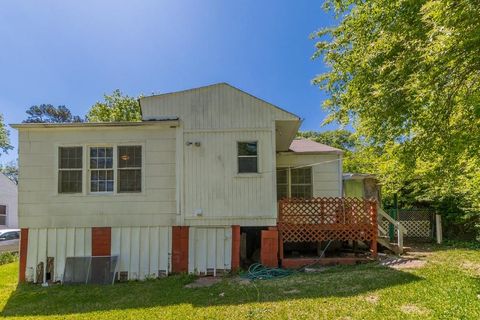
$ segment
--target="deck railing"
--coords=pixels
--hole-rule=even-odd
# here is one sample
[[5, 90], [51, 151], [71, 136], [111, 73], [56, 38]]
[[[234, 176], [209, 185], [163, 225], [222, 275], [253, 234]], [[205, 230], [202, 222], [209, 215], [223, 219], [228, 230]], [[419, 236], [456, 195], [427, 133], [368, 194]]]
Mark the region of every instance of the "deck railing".
[[377, 218], [377, 202], [372, 200], [353, 198], [339, 198], [329, 197], [327, 198], [314, 198], [304, 199], [286, 198], [279, 201], [278, 223], [279, 236], [281, 245], [285, 242], [316, 242], [332, 240], [346, 241], [351, 240], [370, 242], [372, 253], [376, 256], [376, 244], [378, 231]]

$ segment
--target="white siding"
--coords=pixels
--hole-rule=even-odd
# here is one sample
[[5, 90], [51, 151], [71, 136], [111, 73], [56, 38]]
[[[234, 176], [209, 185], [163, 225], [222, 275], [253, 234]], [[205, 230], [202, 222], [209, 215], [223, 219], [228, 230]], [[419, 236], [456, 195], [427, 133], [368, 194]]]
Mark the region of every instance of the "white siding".
[[217, 272], [222, 272], [231, 270], [232, 228], [211, 228], [189, 227], [189, 257], [188, 272], [196, 274], [211, 274], [216, 275]]
[[313, 197], [338, 197], [342, 196], [342, 181], [341, 156], [334, 154], [297, 154], [293, 153], [289, 154], [282, 153], [277, 155], [277, 167], [290, 167], [307, 166], [312, 165], [313, 181]]
[[[21, 129], [19, 136], [20, 179], [19, 184], [19, 214], [20, 226], [29, 228], [44, 227], [138, 226], [157, 225], [170, 225], [175, 223], [176, 211], [176, 189], [175, 128], [160, 126], [135, 127], [68, 128]], [[84, 194], [57, 194], [57, 161], [58, 147], [64, 145], [82, 145], [87, 156], [87, 147], [95, 144], [138, 144], [143, 146], [143, 189], [142, 193], [116, 194], [88, 194], [86, 164], [88, 157], [84, 156]]]
[[147, 278], [155, 278], [162, 275], [168, 275], [171, 271], [171, 250], [172, 236], [171, 227], [123, 227], [121, 228], [112, 228], [112, 242], [111, 255], [120, 255], [120, 261], [118, 269], [120, 276], [120, 272], [128, 272], [128, 280], [143, 280]]
[[45, 280], [47, 257], [54, 257], [54, 281], [61, 281], [63, 277], [66, 257], [74, 257], [91, 256], [91, 228], [30, 228], [28, 236], [27, 261], [26, 268], [26, 280], [30, 282], [37, 282], [36, 271], [38, 265], [43, 261], [44, 267], [44, 273], [43, 277]]

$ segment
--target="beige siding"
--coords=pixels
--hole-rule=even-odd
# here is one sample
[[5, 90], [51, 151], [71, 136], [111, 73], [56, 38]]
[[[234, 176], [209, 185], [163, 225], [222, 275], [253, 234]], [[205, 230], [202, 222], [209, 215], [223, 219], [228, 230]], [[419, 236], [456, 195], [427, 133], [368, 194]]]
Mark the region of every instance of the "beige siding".
[[282, 153], [277, 155], [277, 167], [286, 167], [309, 166], [313, 164], [312, 168], [313, 172], [313, 193], [314, 197], [327, 196], [341, 197], [342, 193], [341, 189], [342, 185], [341, 164], [341, 156], [334, 154], [317, 154], [313, 155], [303, 154], [286, 154]]
[[146, 97], [142, 99], [142, 114], [145, 119], [161, 116], [178, 116], [184, 123], [184, 130], [210, 130], [230, 128], [259, 128], [272, 127], [275, 120], [293, 120], [299, 121], [297, 117], [274, 106], [239, 90], [227, 84], [220, 84], [179, 92], [156, 96]]
[[[19, 194], [19, 223], [21, 227], [35, 228], [111, 226], [128, 226], [171, 225], [175, 223], [176, 211], [176, 156], [175, 129], [159, 125], [144, 127], [61, 128], [21, 129], [19, 136], [19, 159], [20, 163]], [[89, 194], [86, 168], [88, 145], [114, 145], [118, 144], [137, 144], [143, 146], [143, 189], [142, 193], [126, 194]], [[84, 192], [80, 194], [57, 194], [57, 168], [58, 146], [82, 145], [84, 149]]]
[[[184, 216], [186, 225], [208, 225], [212, 226], [237, 224], [244, 225], [270, 225], [275, 224], [276, 211], [275, 202], [274, 174], [275, 170], [274, 146], [272, 142], [272, 131], [268, 130], [258, 131], [244, 131], [207, 132], [189, 133], [184, 134]], [[259, 174], [238, 174], [237, 141], [258, 141], [258, 154]], [[191, 145], [186, 147], [186, 142], [200, 142], [200, 146]], [[201, 216], [195, 216], [195, 212], [199, 210], [203, 211]]]
[[188, 272], [196, 274], [211, 274], [216, 275], [217, 272], [229, 271], [231, 267], [232, 230], [230, 227], [222, 228], [207, 228], [191, 227], [189, 230], [189, 259]]

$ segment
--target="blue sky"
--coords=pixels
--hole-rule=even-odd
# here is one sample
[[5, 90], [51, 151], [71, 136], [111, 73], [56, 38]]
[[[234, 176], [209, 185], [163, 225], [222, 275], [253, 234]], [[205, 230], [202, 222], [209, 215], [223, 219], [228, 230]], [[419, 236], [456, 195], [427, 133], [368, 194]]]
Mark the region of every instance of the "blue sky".
[[[311, 33], [334, 22], [332, 15], [323, 12], [320, 1], [301, 0], [297, 1], [228, 1], [222, 0], [200, 1], [97, 1], [31, 1], [5, 0], [0, 2], [0, 110], [7, 123], [18, 123], [25, 119], [25, 110], [32, 105], [45, 103], [68, 106], [75, 114], [83, 116], [92, 104], [117, 88], [130, 95], [168, 92], [220, 82], [226, 82], [295, 113], [305, 119], [301, 130], [325, 130], [320, 125], [326, 114], [320, 107], [326, 95], [310, 83], [313, 77], [326, 70], [321, 60], [311, 61], [315, 42], [308, 37]], [[0, 157], [2, 163], [17, 159], [17, 149]], [[10, 129], [12, 145], [17, 146], [17, 131]]]

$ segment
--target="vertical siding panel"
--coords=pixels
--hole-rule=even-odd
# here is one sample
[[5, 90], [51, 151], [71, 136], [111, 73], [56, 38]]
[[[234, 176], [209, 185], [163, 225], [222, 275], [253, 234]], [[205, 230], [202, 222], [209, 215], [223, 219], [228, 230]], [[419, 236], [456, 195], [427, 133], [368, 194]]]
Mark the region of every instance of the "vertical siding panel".
[[171, 227], [160, 227], [159, 229], [158, 242], [159, 248], [158, 263], [158, 269], [164, 271], [168, 274], [171, 265], [170, 263], [171, 237]]
[[46, 265], [47, 249], [47, 240], [48, 242], [47, 235], [47, 229], [45, 228], [41, 228], [40, 230], [39, 228], [38, 241], [38, 242], [37, 264], [41, 262], [43, 262], [43, 278], [45, 282]]
[[75, 228], [75, 237], [74, 246], [75, 250], [74, 255], [77, 256], [85, 256], [85, 232], [84, 228]]
[[232, 230], [231, 228], [227, 228], [225, 229], [224, 248], [224, 253], [225, 269], [230, 270], [231, 268], [231, 260], [232, 254], [231, 256], [232, 240]]
[[196, 263], [197, 267], [199, 273], [206, 273], [206, 265], [207, 251], [206, 253], [207, 247], [207, 229], [203, 228], [199, 228], [198, 231], [197, 248], [196, 252], [197, 264]]
[[55, 270], [55, 278], [58, 282], [58, 280], [63, 280], [64, 269], [65, 267], [66, 253], [67, 241], [66, 232], [66, 228], [58, 228], [60, 229], [56, 229], [56, 255], [55, 259], [56, 263]]
[[150, 237], [149, 232], [149, 228], [147, 227], [143, 227], [141, 228], [140, 229], [140, 262], [139, 260], [140, 267], [139, 265], [140, 273], [140, 279], [142, 280], [149, 276], [149, 267], [150, 263], [149, 256], [150, 250], [149, 243]]
[[189, 230], [189, 238], [188, 265], [188, 272], [190, 273], [194, 273], [196, 268], [196, 241], [197, 243], [196, 236], [196, 232], [197, 228], [190, 227]]
[[27, 278], [26, 276], [27, 281], [36, 281], [36, 277], [35, 272], [37, 263], [38, 247], [38, 229], [34, 228], [29, 229], [28, 241], [27, 258], [26, 272]]
[[214, 231], [216, 231], [216, 269], [220, 269], [224, 270], [225, 268], [225, 260], [224, 262], [225, 256], [225, 232], [226, 232], [224, 228], [218, 228]]
[[111, 255], [114, 256], [119, 256], [121, 253], [121, 230], [122, 229], [113, 227], [111, 230]]
[[216, 272], [216, 229], [214, 228], [210, 228], [206, 230], [208, 231], [207, 235], [207, 250], [206, 254], [207, 258], [207, 263], [206, 268], [209, 269], [214, 269], [214, 272]]
[[84, 228], [84, 252], [85, 256], [91, 256], [92, 254], [92, 228]]
[[157, 227], [150, 227], [149, 230], [149, 252], [150, 250], [149, 257], [150, 260], [149, 265], [149, 272], [150, 276], [158, 276], [159, 268], [159, 250], [160, 252], [159, 245], [159, 228]]
[[140, 248], [140, 228], [138, 227], [132, 227], [131, 229], [130, 242], [130, 266], [129, 279], [138, 279], [139, 277], [140, 270], [139, 270]]
[[75, 229], [73, 228], [67, 228], [66, 233], [66, 257], [74, 257], [75, 255]]
[[130, 274], [131, 244], [131, 228], [129, 227], [123, 227], [118, 229], [120, 229], [121, 244], [120, 242], [120, 265], [119, 270], [121, 271], [128, 272], [128, 279], [130, 279]]

